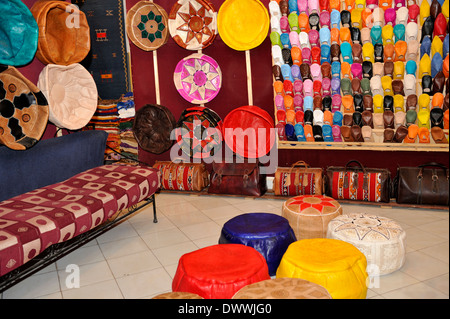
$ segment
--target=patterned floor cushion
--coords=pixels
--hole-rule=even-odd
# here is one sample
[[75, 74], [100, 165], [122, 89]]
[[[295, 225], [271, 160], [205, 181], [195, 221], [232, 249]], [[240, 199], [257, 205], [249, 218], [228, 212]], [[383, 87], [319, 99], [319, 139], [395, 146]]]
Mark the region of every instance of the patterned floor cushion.
[[0, 203], [0, 276], [22, 265], [39, 254], [53, 244], [66, 241], [101, 224], [118, 211], [137, 204], [154, 193], [159, 187], [158, 171], [150, 167], [111, 165], [105, 165], [82, 172], [63, 182], [47, 186], [15, 197]]

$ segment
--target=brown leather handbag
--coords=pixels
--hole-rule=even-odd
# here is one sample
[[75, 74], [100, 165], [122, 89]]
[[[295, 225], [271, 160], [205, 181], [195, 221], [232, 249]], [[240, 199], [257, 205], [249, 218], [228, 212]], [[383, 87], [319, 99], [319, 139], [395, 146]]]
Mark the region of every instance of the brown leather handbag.
[[351, 200], [375, 202], [389, 202], [391, 195], [391, 175], [389, 169], [377, 168], [367, 168], [358, 161], [352, 160], [342, 167], [338, 166], [333, 166], [327, 167], [324, 178], [325, 194], [337, 200]]
[[212, 171], [210, 175], [210, 185], [208, 189], [208, 193], [215, 194], [229, 194], [253, 196], [262, 196], [267, 190], [266, 175], [260, 173], [259, 163], [218, 163], [214, 162], [212, 166]]
[[397, 170], [397, 174], [394, 180], [394, 191], [396, 194], [396, 199], [397, 203], [439, 205], [449, 206], [449, 168], [442, 164], [431, 162], [415, 167], [399, 167]]
[[303, 161], [298, 161], [290, 167], [278, 167], [275, 173], [273, 189], [275, 195], [284, 196], [311, 195], [323, 195], [323, 168], [312, 168], [310, 165]]
[[204, 164], [202, 163], [182, 163], [167, 161], [156, 161], [152, 168], [160, 169], [161, 177], [161, 189], [166, 190], [200, 191], [209, 185], [209, 173]]

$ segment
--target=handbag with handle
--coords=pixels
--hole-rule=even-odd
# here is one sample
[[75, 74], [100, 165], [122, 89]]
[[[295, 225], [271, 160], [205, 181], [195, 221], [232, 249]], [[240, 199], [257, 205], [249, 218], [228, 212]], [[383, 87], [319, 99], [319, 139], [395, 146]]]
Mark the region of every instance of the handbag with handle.
[[298, 161], [290, 167], [278, 167], [275, 174], [273, 189], [275, 195], [287, 196], [306, 195], [322, 195], [323, 191], [323, 168], [313, 168], [308, 164], [303, 161]]
[[209, 183], [209, 173], [204, 164], [202, 163], [188, 163], [165, 161], [155, 161], [153, 168], [159, 169], [161, 173], [161, 189], [168, 190], [202, 191]]
[[394, 181], [395, 183], [396, 201], [399, 203], [439, 205], [449, 206], [449, 169], [444, 165], [432, 162], [415, 167], [399, 167]]
[[230, 194], [254, 196], [262, 196], [267, 190], [266, 175], [260, 173], [259, 163], [218, 163], [214, 162], [212, 171], [210, 177], [210, 185], [207, 192], [214, 194]]
[[375, 202], [390, 202], [391, 192], [391, 175], [389, 169], [375, 168], [365, 168], [360, 162], [355, 160], [351, 160], [343, 167], [333, 166], [327, 167], [324, 184], [325, 184], [325, 194], [335, 199], [364, 201]]

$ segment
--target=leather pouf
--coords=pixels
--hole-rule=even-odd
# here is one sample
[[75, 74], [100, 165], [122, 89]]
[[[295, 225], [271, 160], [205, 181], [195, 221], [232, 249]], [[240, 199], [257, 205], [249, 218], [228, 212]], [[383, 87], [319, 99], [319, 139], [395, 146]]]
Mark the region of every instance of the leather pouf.
[[218, 32], [217, 27], [217, 13], [212, 3], [208, 0], [178, 0], [173, 5], [169, 13], [169, 30], [170, 34], [176, 43], [181, 47], [188, 50], [200, 50], [207, 47], [212, 44]]
[[203, 248], [183, 255], [179, 260], [178, 266], [172, 284], [172, 291], [177, 292], [188, 292], [196, 294], [206, 299], [229, 299], [238, 291], [245, 286], [260, 281], [270, 279], [266, 262], [263, 256], [257, 251], [254, 248], [238, 244], [220, 244]]
[[0, 64], [15, 66], [22, 66], [28, 64], [34, 57], [37, 49], [39, 28], [33, 16], [27, 6], [19, 0], [0, 1], [0, 11], [2, 15], [0, 19]]
[[332, 299], [331, 296], [325, 288], [317, 284], [298, 278], [275, 278], [273, 279], [261, 281], [247, 286], [238, 291], [233, 297], [232, 299]]
[[342, 206], [334, 199], [324, 195], [303, 195], [299, 196], [293, 197], [283, 203], [282, 214], [280, 214], [288, 220], [296, 236], [297, 240], [312, 238], [326, 238], [328, 223], [334, 218], [342, 214]]
[[272, 148], [275, 142], [274, 122], [271, 116], [264, 110], [257, 106], [251, 105], [236, 108], [227, 114], [223, 121], [223, 128], [224, 140], [227, 146], [238, 155], [247, 158], [259, 158], [265, 156]]
[[155, 104], [148, 104], [136, 111], [136, 113], [132, 129], [135, 137], [140, 147], [149, 152], [156, 154], [160, 154], [170, 149], [174, 142], [171, 138], [172, 131], [176, 126], [176, 121], [171, 111], [166, 106]]
[[145, 51], [152, 51], [158, 49], [166, 43], [169, 37], [168, 18], [167, 12], [158, 4], [148, 1], [139, 1], [127, 12], [126, 19], [126, 31], [129, 38], [136, 46]]
[[290, 245], [282, 259], [276, 275], [277, 278], [289, 277], [307, 280], [322, 286], [329, 292], [333, 299], [365, 299], [367, 292], [367, 282], [368, 275], [366, 271], [367, 262], [365, 256], [354, 246], [341, 240], [322, 238], [300, 240]]
[[30, 148], [36, 144], [42, 136], [47, 126], [49, 115], [49, 109], [47, 100], [43, 93], [30, 81], [26, 78], [13, 66], [4, 66], [0, 65], [0, 143], [5, 145], [9, 148], [16, 150], [25, 150]]
[[166, 293], [160, 294], [152, 298], [153, 299], [203, 299], [203, 298], [195, 294], [186, 292], [170, 292]]
[[258, 0], [226, 0], [220, 7], [217, 20], [219, 34], [224, 43], [234, 50], [242, 51], [252, 49], [260, 45], [267, 37], [270, 25], [269, 13], [263, 4]]
[[36, 56], [43, 64], [52, 64], [67, 65], [81, 62], [88, 54], [90, 50], [90, 29], [85, 14], [74, 5], [69, 2], [61, 1], [38, 0], [32, 5], [31, 11], [39, 27], [39, 35], [38, 46]]
[[73, 130], [81, 129], [89, 122], [97, 109], [98, 101], [98, 93], [96, 84], [91, 74], [80, 63], [74, 63], [69, 65], [63, 65], [49, 64], [41, 71], [37, 85], [46, 97], [48, 101], [50, 113], [49, 120], [58, 127]]
[[283, 255], [290, 244], [296, 241], [294, 233], [287, 220], [279, 215], [268, 213], [245, 213], [237, 216], [229, 220], [223, 226], [219, 240], [219, 244], [227, 244], [232, 243], [237, 244], [241, 244], [255, 248], [265, 259], [268, 265], [270, 275], [274, 276]]
[[190, 103], [197, 104], [203, 104], [209, 102], [217, 96], [222, 85], [222, 72], [217, 62], [212, 57], [199, 53], [194, 53], [180, 60], [177, 65], [174, 72], [174, 83], [177, 90], [184, 99]]
[[368, 266], [367, 270], [370, 276], [390, 274], [403, 266], [406, 258], [406, 241], [405, 243], [406, 233], [398, 223], [391, 219], [379, 216], [366, 214], [344, 214], [333, 219], [328, 225], [328, 238], [338, 239], [350, 243], [359, 249], [366, 257]]

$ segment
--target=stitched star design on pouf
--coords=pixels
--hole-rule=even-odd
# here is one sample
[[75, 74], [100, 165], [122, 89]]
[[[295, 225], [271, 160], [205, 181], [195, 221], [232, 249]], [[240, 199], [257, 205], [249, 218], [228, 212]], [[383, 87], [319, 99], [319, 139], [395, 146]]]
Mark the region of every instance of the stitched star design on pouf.
[[162, 22], [163, 20], [161, 15], [156, 15], [152, 10], [146, 15], [141, 15], [141, 21], [137, 27], [141, 30], [141, 34], [142, 38], [148, 38], [152, 43], [156, 39], [162, 39], [162, 32], [165, 28], [165, 26]]
[[204, 61], [201, 62], [199, 59], [195, 59], [195, 62], [193, 66], [186, 64], [183, 66], [188, 73], [188, 75], [180, 81], [190, 84], [190, 88], [189, 95], [192, 96], [197, 91], [200, 96], [203, 101], [206, 95], [206, 90], [214, 91], [214, 92], [218, 90], [212, 81], [219, 75], [215, 70], [208, 62]]
[[206, 11], [205, 7], [201, 6], [197, 11], [190, 2], [189, 3], [189, 13], [178, 12], [179, 16], [182, 18], [185, 23], [179, 26], [177, 29], [178, 30], [187, 32], [186, 40], [185, 42], [187, 43], [195, 38], [200, 45], [203, 41], [204, 34], [207, 38], [209, 38], [214, 35], [209, 26], [213, 22], [213, 18], [206, 15]]
[[305, 196], [295, 197], [290, 203], [289, 201], [288, 206], [298, 205], [299, 207], [298, 211], [301, 212], [308, 208], [313, 208], [322, 213], [325, 206], [326, 207], [337, 207], [331, 202], [336, 200], [333, 199], [333, 198], [325, 196], [315, 195], [303, 195]]

